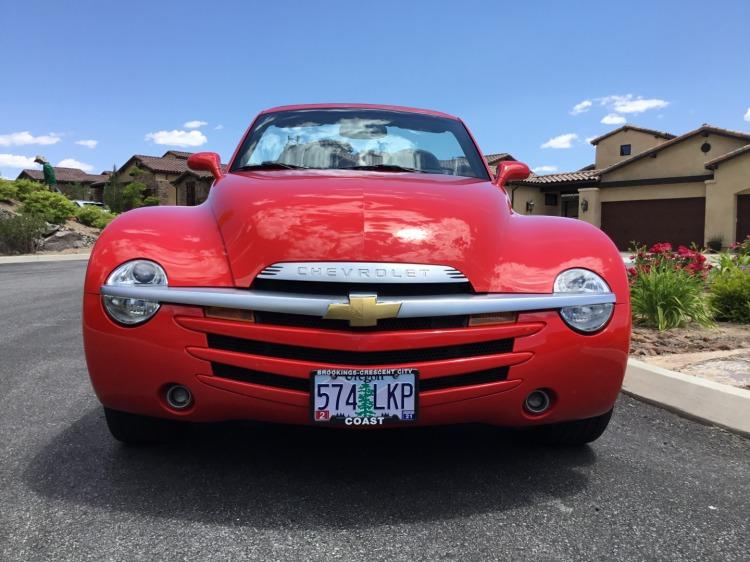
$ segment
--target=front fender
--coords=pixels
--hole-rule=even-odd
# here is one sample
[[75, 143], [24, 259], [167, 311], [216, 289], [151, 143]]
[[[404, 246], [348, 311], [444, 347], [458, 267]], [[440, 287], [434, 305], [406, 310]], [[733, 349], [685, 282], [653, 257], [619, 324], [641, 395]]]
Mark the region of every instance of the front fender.
[[205, 204], [194, 207], [148, 207], [133, 210], [122, 214], [105, 228], [94, 247], [88, 266], [85, 284], [85, 292], [98, 294], [107, 277], [118, 265], [133, 259], [142, 258], [155, 261], [165, 269], [170, 286], [233, 286], [233, 279], [222, 240], [209, 206]]
[[617, 297], [617, 303], [629, 304], [629, 291], [625, 266], [616, 246], [601, 230], [583, 221], [558, 217], [540, 216], [526, 216], [513, 214], [508, 221], [507, 235], [498, 241], [497, 261], [491, 274], [488, 287], [481, 289], [490, 292], [552, 293], [555, 277], [563, 270], [577, 267], [591, 270], [604, 278]]

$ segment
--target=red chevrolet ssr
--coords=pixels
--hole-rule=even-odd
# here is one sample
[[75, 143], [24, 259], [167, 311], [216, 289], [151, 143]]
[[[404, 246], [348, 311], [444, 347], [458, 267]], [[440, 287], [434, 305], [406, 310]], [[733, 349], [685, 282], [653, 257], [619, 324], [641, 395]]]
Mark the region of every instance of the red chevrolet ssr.
[[524, 216], [513, 212], [504, 183], [528, 177], [528, 166], [517, 162], [501, 162], [494, 179], [471, 134], [459, 118], [432, 111], [380, 105], [328, 104], [280, 107], [262, 112], [249, 128], [224, 171], [217, 153], [194, 153], [187, 162], [191, 169], [211, 172], [215, 178], [206, 202], [194, 207], [149, 207], [126, 212], [105, 228], [91, 256], [85, 282], [83, 329], [88, 370], [112, 435], [123, 442], [140, 443], [164, 439], [189, 421], [251, 420], [350, 429], [472, 423], [531, 429], [531, 433], [548, 441], [573, 445], [593, 441], [606, 429], [623, 378], [630, 336], [629, 293], [624, 265], [614, 245], [600, 230], [580, 220], [546, 216]]

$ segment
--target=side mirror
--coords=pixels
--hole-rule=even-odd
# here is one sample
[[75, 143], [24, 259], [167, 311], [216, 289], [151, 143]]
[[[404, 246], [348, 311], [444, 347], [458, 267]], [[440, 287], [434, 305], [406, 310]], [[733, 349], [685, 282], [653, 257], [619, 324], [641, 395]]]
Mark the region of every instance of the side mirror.
[[494, 183], [500, 187], [504, 187], [508, 181], [519, 180], [525, 180], [530, 174], [530, 170], [527, 164], [514, 161], [501, 161], [497, 167], [497, 174]]
[[220, 156], [214, 152], [200, 152], [191, 155], [188, 159], [187, 162], [189, 168], [194, 171], [206, 171], [211, 172], [215, 179], [219, 179], [223, 176], [221, 169]]

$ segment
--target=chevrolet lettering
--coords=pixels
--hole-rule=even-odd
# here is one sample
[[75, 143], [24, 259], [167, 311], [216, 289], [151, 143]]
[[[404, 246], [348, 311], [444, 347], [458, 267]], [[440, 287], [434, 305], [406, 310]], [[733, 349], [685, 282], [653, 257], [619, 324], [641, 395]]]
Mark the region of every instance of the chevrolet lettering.
[[515, 214], [510, 205], [511, 182], [527, 178], [528, 166], [510, 159], [491, 171], [468, 129], [459, 118], [431, 110], [352, 103], [276, 107], [258, 114], [225, 165], [216, 153], [191, 154], [188, 166], [215, 178], [205, 202], [196, 206], [145, 207], [121, 214], [103, 232], [90, 255], [83, 299], [84, 348], [91, 380], [113, 437], [132, 444], [167, 439], [191, 422], [249, 420], [359, 431], [451, 424], [484, 424], [522, 429], [529, 438], [570, 445], [592, 442], [606, 430], [624, 375], [630, 335], [629, 290], [624, 266], [616, 247], [600, 230], [585, 222], [559, 217]]

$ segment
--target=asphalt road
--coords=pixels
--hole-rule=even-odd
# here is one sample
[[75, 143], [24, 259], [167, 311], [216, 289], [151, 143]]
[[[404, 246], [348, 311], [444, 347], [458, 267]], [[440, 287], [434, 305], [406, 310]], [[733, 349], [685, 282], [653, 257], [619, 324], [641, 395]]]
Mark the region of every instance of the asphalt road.
[[126, 448], [111, 439], [87, 378], [80, 335], [80, 300], [85, 261], [0, 266], [0, 560], [167, 560], [316, 559], [374, 560], [493, 559], [578, 560], [587, 559], [750, 560], [750, 440], [693, 422], [622, 396], [607, 434], [590, 447], [575, 449], [540, 448], [514, 443], [507, 434], [480, 428], [363, 433], [231, 425], [195, 428], [187, 441], [160, 448]]

